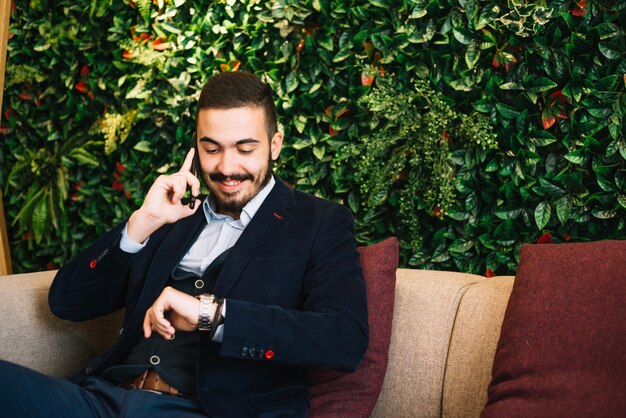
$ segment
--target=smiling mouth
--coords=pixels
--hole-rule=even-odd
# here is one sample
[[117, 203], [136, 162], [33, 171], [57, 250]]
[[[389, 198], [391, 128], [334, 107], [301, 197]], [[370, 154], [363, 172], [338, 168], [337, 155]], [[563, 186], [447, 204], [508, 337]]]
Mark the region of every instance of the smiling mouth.
[[228, 179], [220, 182], [221, 183], [227, 186], [231, 187], [236, 186], [242, 183], [242, 181], [240, 180], [236, 180]]

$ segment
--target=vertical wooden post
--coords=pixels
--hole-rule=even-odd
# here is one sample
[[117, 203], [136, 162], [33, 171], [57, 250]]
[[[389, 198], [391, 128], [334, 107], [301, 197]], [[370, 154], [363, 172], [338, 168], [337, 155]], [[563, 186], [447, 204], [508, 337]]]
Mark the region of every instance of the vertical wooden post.
[[[0, 31], [0, 109], [2, 109], [2, 100], [4, 88], [4, 81], [6, 62], [6, 57], [9, 29], [8, 31], [11, 8], [11, 0], [0, 0], [0, 27], [2, 28]], [[12, 270], [9, 246], [7, 231], [2, 200], [2, 194], [0, 190], [0, 275], [12, 274]], [[0, 120], [3, 115], [0, 115]]]

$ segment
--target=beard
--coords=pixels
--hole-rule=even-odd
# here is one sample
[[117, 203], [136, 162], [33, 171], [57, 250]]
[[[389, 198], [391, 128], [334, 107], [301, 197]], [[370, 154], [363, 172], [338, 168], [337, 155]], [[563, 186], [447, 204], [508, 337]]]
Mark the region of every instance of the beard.
[[[207, 184], [215, 201], [218, 213], [226, 213], [241, 212], [245, 205], [251, 201], [269, 182], [272, 176], [272, 161], [270, 155], [265, 169], [255, 175], [248, 173], [236, 173], [228, 176], [218, 172], [209, 173], [208, 178], [212, 181]], [[226, 193], [220, 190], [216, 187], [212, 187], [212, 182], [220, 182], [227, 180], [250, 181], [250, 186], [246, 189], [232, 193]]]

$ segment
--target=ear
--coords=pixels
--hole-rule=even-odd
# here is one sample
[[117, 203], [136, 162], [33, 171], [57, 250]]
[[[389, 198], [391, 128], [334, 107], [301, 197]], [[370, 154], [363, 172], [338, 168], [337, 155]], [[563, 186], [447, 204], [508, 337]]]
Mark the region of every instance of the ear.
[[280, 153], [282, 148], [283, 138], [283, 134], [280, 132], [276, 132], [272, 138], [270, 142], [271, 157], [274, 162], [278, 157]]

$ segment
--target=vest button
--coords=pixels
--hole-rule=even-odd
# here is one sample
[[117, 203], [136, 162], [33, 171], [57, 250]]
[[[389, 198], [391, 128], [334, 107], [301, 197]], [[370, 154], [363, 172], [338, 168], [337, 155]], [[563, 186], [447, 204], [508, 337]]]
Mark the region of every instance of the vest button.
[[152, 365], [158, 365], [160, 362], [160, 358], [158, 356], [154, 355], [150, 357], [150, 360], [149, 360]]
[[204, 281], [199, 279], [195, 281], [195, 287], [198, 289], [202, 289], [204, 286]]

